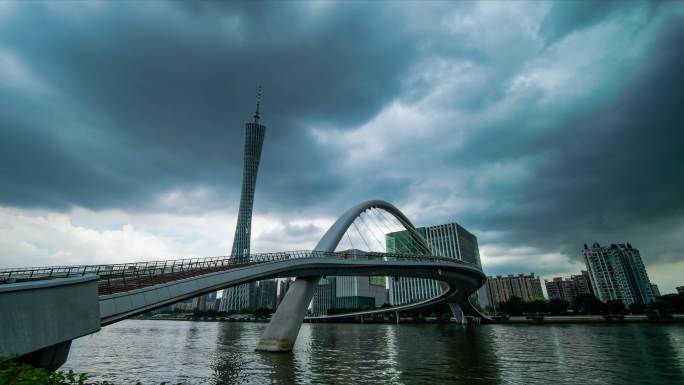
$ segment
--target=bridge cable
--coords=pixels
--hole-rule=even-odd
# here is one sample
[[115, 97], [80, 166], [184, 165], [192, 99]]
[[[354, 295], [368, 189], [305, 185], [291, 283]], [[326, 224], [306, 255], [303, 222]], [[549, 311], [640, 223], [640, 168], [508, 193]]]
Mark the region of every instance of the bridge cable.
[[[392, 226], [396, 226], [396, 224], [393, 224], [389, 219], [385, 218], [385, 214], [382, 210], [378, 210], [380, 217], [379, 217], [384, 226], [388, 229], [389, 233], [395, 233], [400, 232], [403, 230], [395, 231], [397, 230], [392, 230]], [[395, 241], [398, 241], [401, 245], [401, 246], [405, 251], [398, 254], [410, 253], [411, 249], [401, 238], [400, 236], [395, 237]], [[407, 231], [405, 228], [403, 231]], [[400, 228], [402, 227], [400, 223]]]
[[376, 239], [380, 245], [380, 250], [387, 252], [387, 241], [386, 243], [387, 235], [384, 230], [380, 227], [373, 217], [376, 213], [371, 209], [366, 212], [366, 218], [370, 221], [372, 226], [368, 226], [373, 230], [374, 230], [380, 234], [379, 238], [375, 236], [375, 232], [373, 232], [373, 235]]
[[[381, 220], [379, 217], [378, 221], [379, 220], [387, 230], [389, 234], [397, 232], [397, 231], [392, 230], [391, 226], [389, 226], [384, 222], [387, 220]], [[409, 254], [411, 250], [401, 239], [401, 237], [396, 237], [395, 240], [399, 242], [405, 251], [406, 249]], [[377, 215], [384, 215], [384, 214], [381, 209], [376, 209], [376, 210], [379, 214]], [[371, 216], [371, 220], [376, 221]], [[402, 253], [397, 253], [400, 254], [404, 254]]]
[[355, 222], [357, 221], [353, 221], [352, 224], [361, 238], [364, 242], [368, 248], [369, 253], [371, 250], [371, 249], [368, 243], [363, 236], [357, 226]]
[[[364, 225], [368, 229], [370, 233], [373, 237], [379, 244], [380, 246], [380, 250], [382, 250], [385, 246], [376, 236], [375, 234], [365, 221], [362, 216], [363, 215], [359, 215], [359, 217]], [[367, 212], [366, 215], [367, 216], [368, 216]]]
[[[359, 220], [360, 218], [360, 221], [366, 229], [367, 230], [366, 237], [369, 233], [371, 235], [374, 240], [380, 244], [380, 248], [382, 251], [383, 246], [381, 242], [380, 243], [370, 227], [368, 225], [364, 219], [363, 216], [363, 211], [358, 217]], [[372, 252], [374, 250], [368, 250]]]
[[355, 248], [351, 239], [350, 234], [349, 236], [349, 231], [348, 230], [344, 232], [347, 236], [352, 248], [352, 250], [355, 250]]
[[[408, 234], [410, 238], [408, 239], [406, 244], [403, 240], [402, 242], [400, 235], [396, 239], [410, 252], [412, 248], [418, 255], [425, 255], [425, 252], [420, 250], [415, 244], [415, 239], [410, 235], [412, 235], [405, 224], [397, 219], [396, 220], [400, 226], [404, 228], [403, 232], [404, 230]], [[387, 219], [384, 212], [380, 211], [381, 217], [390, 224], [393, 223], [388, 219]], [[405, 247], [408, 245], [409, 247]]]
[[[381, 225], [377, 223], [379, 222], [383, 224], [382, 225], [387, 232], [384, 236], [386, 241], [387, 241], [387, 235], [397, 231], [394, 231], [389, 227], [379, 217], [377, 221], [374, 217], [369, 215], [369, 217], [375, 224], [379, 229]], [[402, 241], [399, 236], [398, 238], [394, 238], [402, 244], [402, 246], [405, 250], [409, 250], [409, 249], [403, 241]], [[378, 213], [374, 216], [378, 216], [382, 214], [382, 210], [378, 209], [374, 209]], [[385, 244], [385, 248], [387, 247]]]
[[[379, 218], [376, 220], [373, 216], [369, 216], [374, 223], [375, 223], [377, 227], [381, 227], [380, 226], [381, 223], [382, 225], [387, 232], [385, 235], [385, 239], [387, 242], [387, 235], [397, 232], [390, 227], [392, 226], [388, 226], [386, 222], [379, 216], [384, 214], [383, 213], [381, 209], [376, 209], [374, 210], [378, 213], [374, 216]], [[394, 239], [399, 242], [405, 250], [409, 250], [409, 247], [402, 241], [400, 237]]]
[[[367, 214], [367, 216], [373, 223], [375, 228], [381, 233], [381, 237], [385, 239], [385, 242], [383, 246], [387, 253], [387, 234], [394, 232], [392, 229], [387, 227], [386, 225], [382, 226], [378, 223], [379, 219], [377, 221], [375, 217], [379, 215], [382, 211], [376, 208], [373, 210], [374, 215]], [[405, 244], [403, 246], [408, 250]], [[402, 242], [399, 238], [398, 241]]]

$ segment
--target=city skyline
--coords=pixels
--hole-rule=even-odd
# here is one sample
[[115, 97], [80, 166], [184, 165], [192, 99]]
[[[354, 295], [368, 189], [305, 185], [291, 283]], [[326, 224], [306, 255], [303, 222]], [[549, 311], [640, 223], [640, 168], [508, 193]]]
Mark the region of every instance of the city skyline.
[[[665, 293], [674, 292], [684, 268], [682, 185], [679, 177], [682, 76], [679, 67], [684, 57], [681, 3], [616, 2], [596, 7], [583, 3], [447, 3], [426, 7], [408, 3], [402, 7], [380, 7], [369, 4], [204, 4], [152, 3], [140, 8], [127, 3], [94, 3], [90, 6], [3, 2], [0, 6], [0, 104], [7, 106], [0, 115], [3, 187], [0, 193], [0, 266], [13, 266], [120, 262], [227, 253], [237, 220], [244, 117], [253, 107], [252, 93], [259, 82], [268, 90], [269, 134], [254, 214], [252, 250], [262, 251], [310, 248], [341, 211], [356, 202], [372, 198], [391, 200], [420, 226], [457, 221], [478, 236], [483, 267], [488, 275], [529, 272], [545, 278], [573, 275], [583, 269], [582, 244], [631, 243], [640, 249], [650, 278]], [[292, 31], [290, 20], [302, 29]], [[326, 52], [313, 58], [309, 52]]]

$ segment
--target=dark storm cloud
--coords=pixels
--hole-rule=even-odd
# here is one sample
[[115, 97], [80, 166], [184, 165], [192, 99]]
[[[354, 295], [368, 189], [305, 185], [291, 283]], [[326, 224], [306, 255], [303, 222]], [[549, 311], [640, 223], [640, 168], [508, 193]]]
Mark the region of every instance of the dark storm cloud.
[[[239, 181], [243, 125], [253, 112], [256, 83], [264, 84], [263, 121], [268, 127], [259, 192], [270, 202], [304, 204], [336, 192], [338, 180], [325, 156], [304, 133], [305, 122], [332, 122], [340, 126], [352, 126], [368, 119], [399, 90], [401, 75], [411, 62], [416, 42], [401, 33], [398, 13], [366, 6], [346, 7], [312, 15], [304, 7], [243, 4], [189, 6], [183, 3], [151, 9], [129, 6], [87, 11], [74, 19], [58, 15], [39, 5], [21, 7], [2, 28], [1, 45], [19, 54], [55, 92], [44, 106], [19, 105], [2, 113], [2, 134], [8, 162], [3, 163], [3, 202], [14, 205], [62, 207], [73, 204], [96, 208], [142, 204], [160, 191], [204, 184], [222, 188], [234, 199]], [[8, 106], [16, 94], [4, 93], [2, 103]], [[83, 135], [96, 143], [95, 147], [83, 145]], [[70, 133], [76, 125], [80, 130], [75, 136]]]
[[[15, 54], [35, 78], [0, 88], [0, 205], [65, 209], [73, 205], [91, 208], [155, 208], [154, 201], [164, 192], [206, 187], [217, 191], [200, 205], [203, 210], [238, 201], [244, 122], [252, 117], [256, 84], [264, 84], [262, 121], [268, 126], [258, 182], [256, 211], [285, 215], [289, 218], [331, 216], [363, 199], [384, 198], [402, 207], [412, 205], [421, 183], [441, 182], [426, 199], [436, 203], [462, 197], [491, 203], [483, 208], [467, 207], [455, 219], [451, 212], [421, 211], [418, 225], [456, 219], [464, 225], [496, 236], [483, 235], [481, 245], [493, 244], [500, 250], [527, 245], [538, 252], [576, 254], [582, 243], [632, 241], [637, 247], [657, 240], [662, 244], [646, 257], [665, 261], [682, 252], [681, 240], [659, 236], [682, 224], [682, 126], [684, 39], [680, 5], [627, 2], [557, 2], [537, 20], [512, 32], [521, 15], [499, 10], [509, 24], [492, 26], [483, 22], [497, 11], [491, 2], [479, 7], [470, 3], [420, 5], [386, 6], [364, 3], [322, 3], [153, 2], [147, 3], [105, 3], [91, 9], [72, 5], [47, 7], [39, 3], [21, 4], [0, 25], [0, 65], [8, 51]], [[311, 127], [326, 132], [352, 133], [397, 101], [412, 106], [442, 88], [444, 92], [430, 107], [436, 115], [458, 112], [471, 120], [446, 122], [447, 136], [411, 140], [382, 159], [351, 165], [347, 156], [353, 149], [322, 145], [311, 133]], [[575, 72], [602, 70], [591, 82], [600, 84], [590, 95], [580, 95], [559, 107], [542, 103], [543, 91], [532, 89], [508, 101], [516, 77], [536, 64], [535, 59], [556, 49], [574, 50], [557, 62], [541, 63], [542, 69], [576, 65]], [[633, 59], [628, 55], [569, 63], [564, 62], [585, 55], [593, 34], [578, 46], [562, 47], [564, 39], [602, 25], [639, 24], [663, 23], [662, 28], [640, 29], [616, 49], [611, 40], [595, 51], [634, 50]], [[317, 226], [286, 224], [262, 235], [260, 241], [276, 245], [283, 238], [300, 240], [323, 231]], [[478, 183], [468, 181], [468, 172], [491, 164], [518, 165], [527, 173]], [[499, 103], [509, 105], [505, 118], [479, 123], [478, 116]], [[381, 140], [388, 146], [407, 133], [389, 131]], [[641, 48], [639, 36], [654, 33], [653, 44]], [[442, 145], [463, 140], [458, 150], [443, 150]], [[534, 14], [543, 4], [533, 3], [521, 13]], [[553, 92], [574, 95], [574, 85]], [[463, 71], [449, 72], [454, 61]], [[523, 261], [507, 265], [523, 270]], [[463, 75], [455, 87], [448, 82]]]
[[[507, 203], [498, 209], [466, 214], [464, 219], [476, 226], [486, 229], [506, 232], [507, 236], [497, 242], [514, 246], [528, 243], [544, 251], [558, 248], [567, 255], [577, 257], [581, 243], [599, 241], [607, 243], [639, 239], [647, 250], [642, 251], [650, 261], [672, 261], [673, 256], [684, 254], [682, 239], [666, 241], [672, 229], [680, 226], [684, 210], [684, 183], [682, 176], [684, 133], [684, 112], [681, 107], [684, 96], [684, 73], [680, 70], [684, 62], [684, 48], [680, 43], [684, 38], [684, 29], [681, 24], [664, 33], [658, 44], [650, 48], [650, 60], [642, 64], [636, 74], [618, 89], [616, 97], [593, 102], [590, 107], [568, 115], [546, 130], [523, 136], [525, 121], [516, 121], [520, 129], [512, 131], [501, 128], [471, 138], [468, 147], [482, 149], [481, 156], [494, 160], [511, 160], [542, 154], [533, 164], [534, 178], [524, 184], [515, 184], [481, 193], [490, 194], [490, 199], [502, 199]], [[471, 154], [466, 153], [454, 160], [466, 162]], [[545, 113], [532, 108], [533, 113]]]
[[659, 2], [643, 2], [631, 1], [627, 2], [618, 0], [607, 0], [598, 2], [590, 1], [560, 1], [554, 3], [549, 13], [545, 18], [541, 25], [541, 31], [546, 40], [547, 44], [555, 42], [574, 31], [592, 26], [603, 21], [613, 13], [621, 13], [629, 9], [639, 7], [644, 9], [644, 12], [651, 12], [653, 8], [657, 7]]

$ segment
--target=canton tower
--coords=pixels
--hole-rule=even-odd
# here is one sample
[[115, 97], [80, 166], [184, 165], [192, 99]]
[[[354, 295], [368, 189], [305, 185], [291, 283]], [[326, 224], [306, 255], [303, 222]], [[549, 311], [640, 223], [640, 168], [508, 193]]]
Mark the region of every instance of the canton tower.
[[256, 111], [253, 117], [253, 122], [246, 123], [245, 128], [244, 159], [242, 186], [238, 218], [233, 243], [231, 256], [235, 258], [244, 258], [249, 256], [250, 252], [250, 243], [253, 206], [255, 187], [260, 159], [266, 127], [259, 123], [259, 111], [261, 95], [261, 86], [259, 86], [257, 97]]

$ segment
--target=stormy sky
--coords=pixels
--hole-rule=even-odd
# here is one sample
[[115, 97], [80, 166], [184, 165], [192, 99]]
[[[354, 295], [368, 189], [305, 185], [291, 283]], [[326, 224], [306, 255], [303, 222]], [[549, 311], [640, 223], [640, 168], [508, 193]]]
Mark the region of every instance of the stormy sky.
[[254, 112], [256, 86], [263, 84], [262, 120], [267, 129], [257, 186], [252, 244], [254, 252], [310, 248], [340, 213], [364, 199], [384, 199], [396, 204], [417, 226], [457, 221], [477, 235], [487, 274], [535, 272], [545, 278], [580, 272], [582, 244], [628, 242], [640, 249], [652, 281], [665, 293], [684, 283], [684, 150], [684, 4], [680, 2], [417, 2], [275, 2], [91, 2], [0, 2], [0, 267], [117, 262], [161, 258], [225, 255], [230, 251], [240, 192], [244, 124]]

